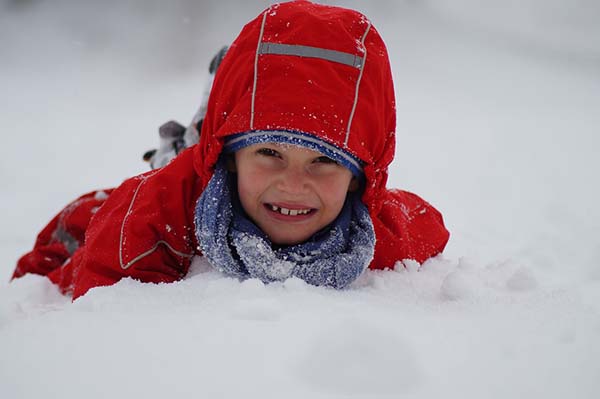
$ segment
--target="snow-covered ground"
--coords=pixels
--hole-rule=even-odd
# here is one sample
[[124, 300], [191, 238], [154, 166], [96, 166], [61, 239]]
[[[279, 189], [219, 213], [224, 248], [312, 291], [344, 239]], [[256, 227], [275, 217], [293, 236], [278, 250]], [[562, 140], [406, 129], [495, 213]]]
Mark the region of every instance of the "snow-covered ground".
[[194, 113], [212, 53], [235, 37], [241, 26], [268, 5], [267, 1], [161, 2], [0, 1], [0, 130], [3, 144], [0, 165], [0, 385], [1, 398], [191, 397], [327, 398], [331, 397], [596, 398], [600, 393], [600, 187], [598, 183], [600, 129], [600, 6], [593, 0], [459, 1], [328, 1], [364, 11], [383, 35], [392, 57], [398, 104], [398, 147], [389, 185], [410, 189], [440, 208], [453, 235], [444, 255], [419, 268], [410, 263], [391, 271], [366, 273], [351, 289], [340, 291], [311, 287], [298, 280], [265, 286], [254, 280], [242, 282], [221, 276], [198, 259], [188, 278], [176, 284], [155, 285], [126, 280], [114, 286], [95, 289], [72, 304], [41, 276], [28, 276], [8, 284], [16, 259], [32, 246], [35, 234], [64, 203], [89, 190], [116, 185], [124, 178], [147, 170], [140, 154], [157, 144], [157, 127], [169, 118], [187, 122]]

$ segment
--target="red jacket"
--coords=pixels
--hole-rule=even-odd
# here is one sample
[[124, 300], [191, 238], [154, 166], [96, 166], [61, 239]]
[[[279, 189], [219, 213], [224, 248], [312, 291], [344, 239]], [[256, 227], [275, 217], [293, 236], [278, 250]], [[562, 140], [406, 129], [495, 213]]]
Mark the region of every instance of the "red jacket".
[[[362, 199], [372, 216], [377, 242], [370, 268], [384, 269], [403, 259], [414, 259], [420, 263], [442, 251], [449, 237], [440, 213], [416, 195], [403, 191], [386, 189], [388, 167], [394, 156], [396, 113], [392, 78], [386, 48], [377, 31], [365, 17], [355, 11], [301, 1], [272, 6], [245, 26], [228, 51], [215, 76], [199, 143], [185, 151], [164, 167], [127, 180], [111, 194], [93, 215], [87, 202], [95, 193], [88, 194], [61, 212], [40, 234], [33, 251], [20, 259], [14, 277], [30, 272], [44, 274], [76, 298], [93, 287], [113, 284], [125, 276], [148, 282], [173, 282], [186, 275], [193, 255], [200, 255], [196, 241], [193, 215], [196, 202], [208, 182], [227, 136], [242, 132], [262, 130], [290, 130], [308, 133], [352, 153], [362, 161], [367, 184]], [[67, 251], [68, 235], [55, 233], [57, 228], [62, 228], [76, 239], [79, 246], [74, 252]], [[72, 225], [62, 226], [56, 221], [69, 219], [66, 214], [72, 215]], [[80, 210], [89, 217], [76, 218], [73, 209]], [[85, 231], [85, 240], [73, 231]]]

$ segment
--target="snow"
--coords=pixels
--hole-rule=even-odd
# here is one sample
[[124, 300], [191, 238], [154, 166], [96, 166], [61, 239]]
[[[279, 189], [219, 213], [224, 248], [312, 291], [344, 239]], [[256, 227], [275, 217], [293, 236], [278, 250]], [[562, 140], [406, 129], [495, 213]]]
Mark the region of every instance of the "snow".
[[2, 385], [7, 397], [29, 397], [41, 392], [50, 397], [73, 397], [85, 392], [87, 397], [104, 397], [114, 391], [120, 396], [141, 392], [152, 397], [201, 394], [211, 397], [267, 396], [306, 397], [394, 395], [402, 393], [416, 397], [436, 397], [452, 391], [467, 397], [500, 397], [508, 393], [534, 396], [564, 397], [577, 389], [578, 397], [592, 397], [596, 383], [600, 322], [597, 308], [587, 307], [572, 288], [547, 286], [540, 290], [528, 285], [515, 291], [509, 284], [523, 272], [514, 264], [502, 264], [481, 268], [467, 263], [438, 259], [430, 261], [421, 271], [400, 267], [395, 271], [367, 273], [351, 290], [338, 291], [312, 287], [297, 279], [266, 285], [255, 279], [240, 282], [223, 276], [197, 260], [190, 278], [175, 284], [148, 285], [127, 279], [112, 287], [97, 288], [71, 305], [44, 278], [34, 276], [18, 280], [2, 291]]
[[266, 285], [254, 279], [241, 282], [212, 270], [202, 259], [195, 259], [191, 274], [180, 283], [155, 285], [124, 280], [112, 287], [96, 288], [72, 304], [41, 276], [27, 276], [8, 284], [16, 259], [33, 245], [36, 231], [66, 203], [88, 191], [115, 186], [125, 177], [148, 170], [140, 155], [157, 144], [159, 125], [172, 118], [186, 124], [193, 115], [212, 54], [235, 37], [242, 25], [268, 5], [266, 1], [173, 3], [167, 8], [148, 2], [117, 2], [80, 5], [76, 2], [8, 2], [0, 6], [0, 130], [4, 139], [0, 166], [2, 222], [0, 240], [0, 395], [4, 398], [57, 397], [238, 397], [343, 398], [347, 397], [594, 398], [600, 394], [600, 248], [598, 129], [600, 125], [600, 79], [599, 6], [592, 1], [429, 1], [338, 2], [364, 11], [386, 40], [391, 56], [397, 93], [398, 144], [389, 184], [417, 192], [441, 210], [453, 236], [445, 253], [420, 267], [410, 260], [392, 270], [366, 273], [346, 291], [313, 287], [296, 278]]

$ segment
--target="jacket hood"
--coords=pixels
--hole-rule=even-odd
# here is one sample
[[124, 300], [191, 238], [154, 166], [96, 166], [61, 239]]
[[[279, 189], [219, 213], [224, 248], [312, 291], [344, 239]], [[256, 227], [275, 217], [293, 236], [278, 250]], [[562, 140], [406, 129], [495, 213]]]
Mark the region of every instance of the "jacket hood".
[[235, 134], [258, 131], [286, 131], [308, 134], [343, 149], [361, 160], [366, 181], [363, 199], [371, 214], [377, 213], [381, 206], [388, 173], [388, 167], [394, 156], [395, 142], [395, 103], [392, 77], [386, 48], [377, 31], [365, 16], [353, 10], [301, 1], [295, 1], [271, 6], [246, 25], [230, 47], [216, 74], [203, 123], [199, 145], [195, 147], [194, 166], [203, 186], [207, 185], [223, 147], [225, 138]]

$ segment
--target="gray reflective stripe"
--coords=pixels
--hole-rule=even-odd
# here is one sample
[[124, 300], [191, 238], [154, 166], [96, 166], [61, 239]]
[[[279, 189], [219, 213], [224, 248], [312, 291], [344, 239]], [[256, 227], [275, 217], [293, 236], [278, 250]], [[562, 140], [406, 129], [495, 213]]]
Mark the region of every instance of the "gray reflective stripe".
[[194, 254], [187, 254], [176, 250], [172, 247], [165, 241], [159, 239], [154, 245], [154, 246], [145, 252], [139, 255], [132, 260], [125, 264], [121, 264], [121, 267], [124, 271], [140, 260], [154, 252], [161, 244], [166, 246], [170, 251], [179, 256], [185, 258], [192, 258]]
[[356, 55], [339, 51], [309, 46], [299, 45], [281, 44], [277, 43], [261, 42], [258, 49], [258, 54], [292, 55], [295, 56], [315, 58], [339, 63], [357, 68], [361, 68], [363, 61], [363, 57]]
[[[360, 67], [360, 72], [356, 83], [355, 92], [355, 96], [352, 108], [348, 122], [346, 137], [344, 142], [344, 146], [347, 147], [348, 145], [349, 138], [351, 127], [357, 104], [358, 100], [360, 84], [362, 77], [365, 63], [362, 63]], [[367, 35], [369, 31], [371, 26], [371, 22], [369, 20], [367, 27], [362, 37], [361, 42], [361, 46], [364, 52], [365, 59], [367, 55], [367, 50], [364, 44]]]

